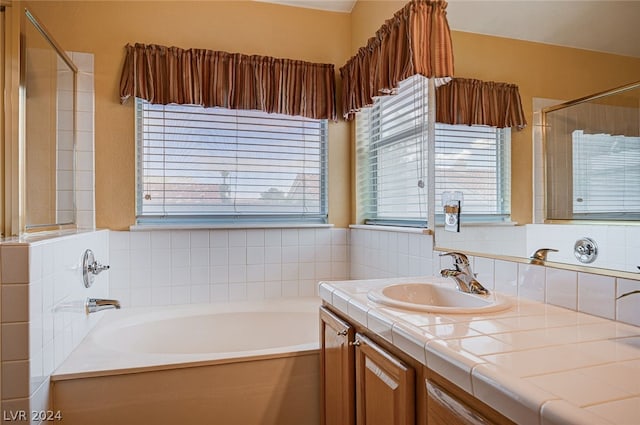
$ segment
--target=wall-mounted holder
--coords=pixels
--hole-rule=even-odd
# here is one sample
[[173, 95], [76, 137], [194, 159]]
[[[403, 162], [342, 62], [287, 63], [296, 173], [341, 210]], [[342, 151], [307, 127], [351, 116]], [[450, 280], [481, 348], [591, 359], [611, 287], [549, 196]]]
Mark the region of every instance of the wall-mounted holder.
[[82, 262], [83, 278], [84, 286], [87, 288], [91, 287], [94, 282], [95, 276], [104, 271], [109, 269], [111, 267], [108, 265], [103, 265], [96, 261], [94, 254], [91, 249], [87, 249], [84, 253]]
[[596, 242], [592, 239], [585, 236], [584, 238], [577, 240], [574, 246], [574, 254], [577, 259], [582, 263], [592, 263], [596, 259], [598, 254], [598, 250]]
[[460, 216], [463, 199], [463, 193], [459, 191], [453, 192], [442, 192], [442, 202], [444, 213], [444, 230], [452, 232], [460, 232]]

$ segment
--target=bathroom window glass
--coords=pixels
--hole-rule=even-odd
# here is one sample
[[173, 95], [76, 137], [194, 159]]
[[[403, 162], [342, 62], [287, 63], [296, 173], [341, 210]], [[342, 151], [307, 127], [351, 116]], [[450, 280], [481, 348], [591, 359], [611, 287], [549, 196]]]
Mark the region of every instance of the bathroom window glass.
[[[446, 191], [462, 191], [464, 198], [461, 211], [466, 221], [492, 221], [508, 219], [510, 214], [510, 130], [484, 126], [451, 125], [435, 123], [435, 158], [430, 162], [427, 157], [428, 80], [424, 77], [414, 76], [400, 83], [396, 94], [375, 99], [373, 106], [358, 112], [356, 120], [358, 216], [367, 223], [426, 227], [428, 214], [427, 195], [427, 167], [434, 165], [436, 202], [440, 206], [440, 195]], [[440, 216], [440, 210], [436, 210], [436, 217]]]
[[137, 214], [139, 223], [200, 221], [247, 222], [253, 221], [304, 222], [327, 223], [326, 181], [326, 167], [327, 121], [253, 111], [183, 105], [155, 105], [136, 99], [137, 167]]

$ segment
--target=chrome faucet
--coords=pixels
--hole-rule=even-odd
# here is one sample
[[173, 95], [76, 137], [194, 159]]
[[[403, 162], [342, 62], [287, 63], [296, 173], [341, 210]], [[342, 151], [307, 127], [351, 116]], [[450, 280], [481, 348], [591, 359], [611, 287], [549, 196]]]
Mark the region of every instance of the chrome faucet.
[[105, 299], [87, 298], [85, 305], [85, 307], [87, 314], [96, 312], [108, 309], [120, 309], [121, 307], [120, 302], [117, 300], [109, 299]]
[[450, 252], [441, 254], [439, 256], [449, 256], [453, 257], [454, 267], [453, 269], [442, 269], [440, 273], [444, 277], [451, 277], [456, 283], [457, 289], [462, 292], [483, 295], [488, 295], [489, 291], [485, 288], [476, 280], [475, 275], [471, 270], [469, 261], [466, 255], [458, 252]]
[[547, 248], [537, 249], [529, 258], [531, 264], [539, 265], [543, 265], [547, 260], [548, 251], [549, 252], [558, 252], [558, 250], [557, 249]]

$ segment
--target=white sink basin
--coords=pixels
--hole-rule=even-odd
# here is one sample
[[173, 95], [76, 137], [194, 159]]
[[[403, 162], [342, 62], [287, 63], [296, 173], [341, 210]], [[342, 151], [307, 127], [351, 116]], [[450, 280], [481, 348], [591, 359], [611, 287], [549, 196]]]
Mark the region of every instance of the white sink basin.
[[496, 294], [480, 295], [464, 293], [456, 289], [452, 282], [451, 287], [438, 284], [422, 283], [408, 283], [392, 284], [379, 289], [369, 291], [368, 298], [374, 302], [396, 308], [434, 313], [455, 313], [462, 314], [494, 312], [509, 308], [511, 304], [508, 299]]

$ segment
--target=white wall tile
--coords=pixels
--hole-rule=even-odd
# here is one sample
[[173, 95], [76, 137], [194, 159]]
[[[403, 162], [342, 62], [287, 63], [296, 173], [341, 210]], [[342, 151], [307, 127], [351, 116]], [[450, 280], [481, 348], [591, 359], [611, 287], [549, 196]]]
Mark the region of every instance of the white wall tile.
[[246, 248], [247, 242], [246, 236], [247, 232], [246, 230], [230, 230], [229, 233], [229, 247], [239, 247]]
[[578, 310], [582, 312], [611, 319], [615, 319], [615, 278], [611, 277], [585, 273], [578, 273]]
[[225, 230], [214, 230], [209, 233], [210, 241], [209, 243], [211, 248], [229, 248], [229, 232]]
[[545, 298], [545, 267], [534, 265], [522, 264], [518, 264], [518, 296], [522, 298], [534, 300], [535, 301], [544, 302]]
[[282, 246], [297, 246], [299, 245], [298, 236], [298, 230], [296, 229], [282, 229], [281, 234], [281, 242]]
[[280, 247], [282, 244], [282, 231], [279, 229], [265, 229], [265, 246], [272, 247]]
[[261, 247], [265, 246], [265, 230], [261, 229], [251, 229], [247, 231], [246, 238], [247, 238], [246, 242], [248, 247]]
[[495, 291], [514, 296], [517, 296], [517, 290], [518, 270], [517, 263], [508, 262], [508, 261], [497, 260], [494, 265], [495, 281], [495, 286], [494, 284]]
[[[638, 308], [640, 297], [640, 293], [635, 293], [616, 300], [616, 320], [635, 325], [640, 327], [640, 308]], [[617, 290], [616, 297], [635, 291], [640, 291], [640, 281], [624, 279], [617, 279]]]
[[198, 231], [190, 231], [190, 247], [193, 251], [193, 249], [209, 249], [209, 239], [210, 233], [206, 230], [200, 230]]
[[567, 270], [551, 268], [547, 268], [546, 273], [546, 301], [547, 303], [563, 307], [573, 310], [577, 310], [577, 300], [578, 296], [577, 287], [577, 272]]

